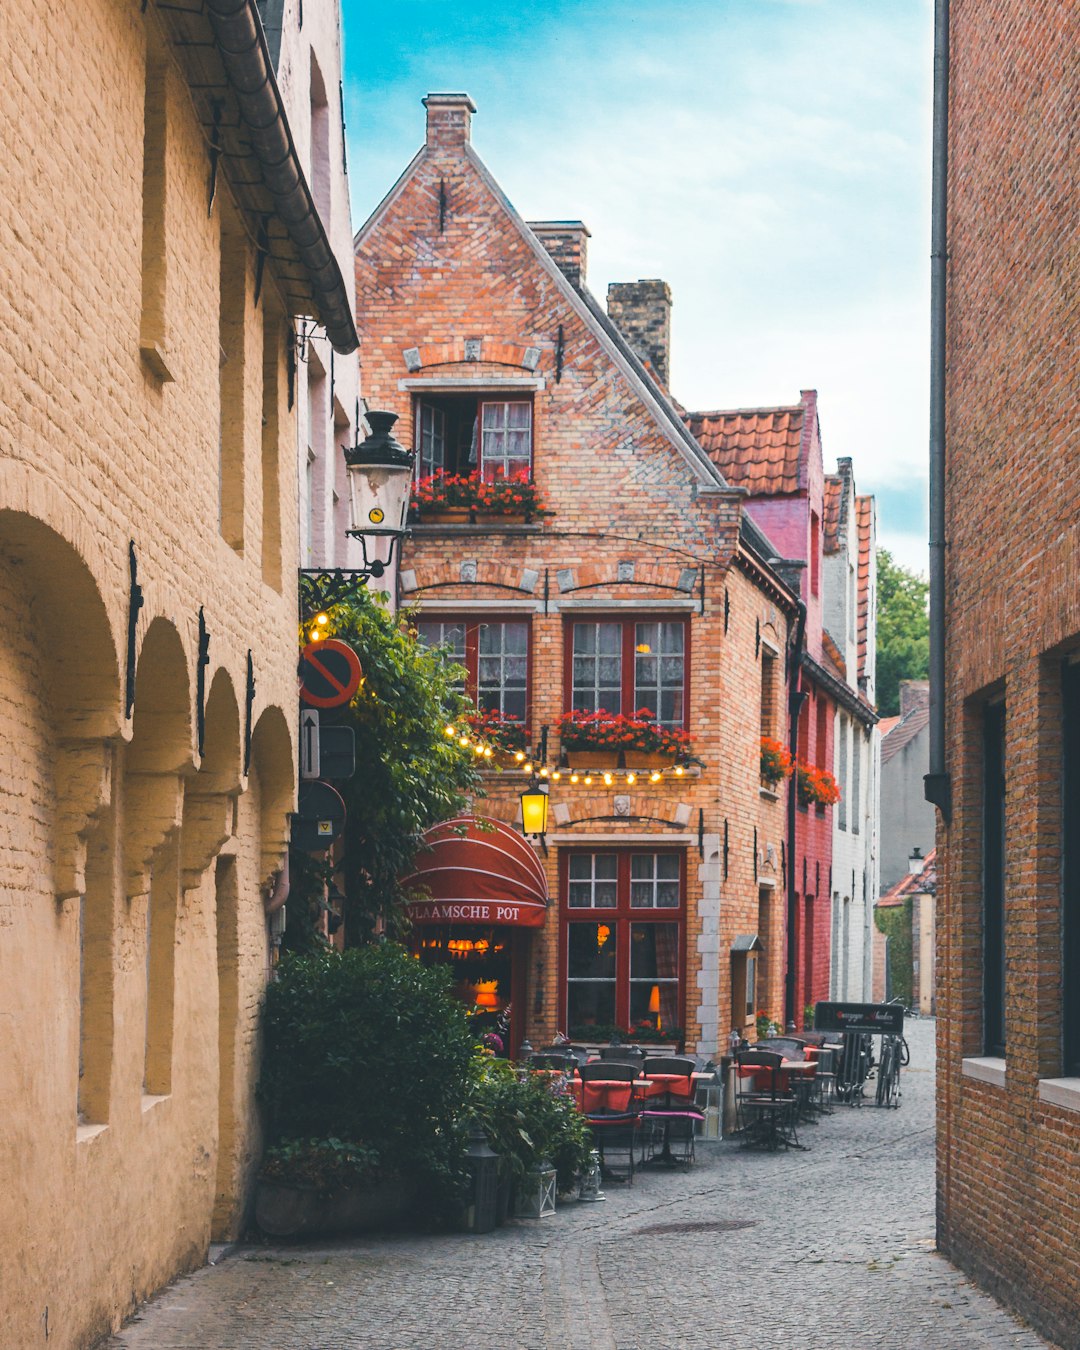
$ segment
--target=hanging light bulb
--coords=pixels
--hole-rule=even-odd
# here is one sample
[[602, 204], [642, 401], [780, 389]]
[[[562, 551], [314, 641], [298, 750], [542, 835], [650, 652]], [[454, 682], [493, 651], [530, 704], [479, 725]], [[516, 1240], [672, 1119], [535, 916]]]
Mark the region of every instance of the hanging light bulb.
[[578, 774], [572, 773], [570, 778], [571, 784], [577, 784], [580, 780]]
[[448, 724], [444, 729], [444, 733], [448, 738], [452, 738], [456, 736], [456, 728], [452, 725]]
[[485, 759], [489, 759], [492, 757], [493, 753], [492, 747], [486, 745], [483, 749], [483, 756]]
[[613, 781], [612, 773], [606, 771], [603, 776], [603, 781], [606, 786], [611, 786]]
[[683, 776], [685, 771], [683, 765], [677, 765], [674, 770], [675, 775], [680, 777]]
[[630, 771], [626, 776], [626, 781], [628, 785], [633, 785], [636, 781], [636, 774]]
[[459, 738], [459, 745], [464, 748], [469, 745], [469, 737], [464, 735]]
[[555, 770], [551, 772], [551, 777], [553, 781], [560, 781], [562, 776], [561, 772], [559, 770]]
[[550, 775], [550, 771], [546, 767], [542, 767], [539, 771], [539, 776], [542, 778], [548, 778]]
[[523, 771], [532, 775], [533, 771], [533, 766], [531, 762], [525, 762], [522, 766]]
[[526, 755], [523, 751], [519, 751], [515, 752], [514, 757], [517, 763], [521, 764], [526, 760]]
[[650, 782], [655, 783], [659, 782], [662, 778], [662, 774], [658, 771], [653, 771], [650, 775]]
[[593, 781], [591, 775], [585, 775], [584, 782], [585, 786], [591, 786]]
[[329, 623], [329, 615], [325, 612], [319, 612], [315, 617], [315, 624], [321, 627], [326, 627]]

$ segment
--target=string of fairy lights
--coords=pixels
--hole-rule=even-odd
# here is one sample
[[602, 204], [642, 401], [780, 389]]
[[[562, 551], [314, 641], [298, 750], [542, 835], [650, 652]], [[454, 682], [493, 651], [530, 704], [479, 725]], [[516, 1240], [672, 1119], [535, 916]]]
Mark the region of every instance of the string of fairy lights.
[[[649, 769], [613, 768], [590, 770], [556, 767], [536, 763], [535, 758], [522, 750], [508, 751], [477, 734], [466, 724], [448, 723], [443, 730], [447, 740], [456, 741], [459, 746], [487, 764], [504, 755], [511, 755], [515, 766], [527, 775], [535, 775], [541, 779], [588, 788], [601, 785], [611, 787], [621, 783], [630, 786], [643, 782], [660, 785], [669, 775], [679, 780], [687, 775], [687, 766], [679, 762], [667, 769], [653, 768]], [[567, 757], [572, 760], [574, 751], [567, 751]]]
[[[598, 786], [611, 787], [621, 784], [632, 786], [639, 783], [660, 784], [669, 776], [680, 779], [686, 776], [688, 766], [678, 762], [669, 768], [606, 768], [594, 771], [567, 767], [550, 767], [546, 764], [536, 763], [536, 758], [523, 750], [510, 751], [477, 733], [466, 723], [447, 723], [444, 728], [444, 736], [488, 766], [508, 755], [512, 757], [514, 766], [524, 774], [553, 782], [588, 788]], [[331, 632], [330, 615], [321, 610], [309, 621], [308, 640], [314, 643], [329, 637]], [[567, 758], [572, 760], [574, 751], [567, 751]]]

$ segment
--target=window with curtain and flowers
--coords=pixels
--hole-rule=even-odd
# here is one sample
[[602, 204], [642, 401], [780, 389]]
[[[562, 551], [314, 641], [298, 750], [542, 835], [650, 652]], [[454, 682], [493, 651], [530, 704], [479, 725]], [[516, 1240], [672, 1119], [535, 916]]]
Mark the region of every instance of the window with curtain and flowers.
[[478, 708], [473, 728], [491, 742], [508, 750], [523, 749], [527, 743], [529, 686], [529, 624], [527, 620], [458, 616], [435, 619], [423, 618], [416, 623], [419, 636], [427, 645], [443, 647], [449, 660], [463, 668], [464, 676], [461, 687]]
[[574, 849], [561, 857], [562, 1016], [571, 1040], [606, 1041], [615, 1033], [632, 1041], [672, 1042], [683, 1039], [682, 992], [685, 909], [685, 855], [679, 850], [610, 849], [591, 851]]

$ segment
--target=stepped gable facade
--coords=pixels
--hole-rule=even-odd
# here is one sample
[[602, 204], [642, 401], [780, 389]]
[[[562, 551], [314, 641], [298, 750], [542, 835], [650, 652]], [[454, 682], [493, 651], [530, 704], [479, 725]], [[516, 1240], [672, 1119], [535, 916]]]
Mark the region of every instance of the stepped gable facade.
[[[778, 1016], [782, 999], [784, 805], [759, 779], [760, 728], [785, 735], [785, 664], [794, 627], [795, 596], [767, 562], [776, 549], [744, 511], [744, 502], [688, 431], [664, 390], [669, 293], [663, 283], [633, 283], [608, 312], [586, 288], [588, 229], [576, 220], [526, 223], [515, 211], [470, 144], [473, 104], [464, 93], [429, 95], [425, 144], [355, 239], [367, 401], [399, 413], [398, 434], [416, 447], [420, 479], [520, 480], [541, 495], [539, 507], [494, 516], [480, 508], [458, 523], [421, 504], [404, 551], [400, 593], [426, 638], [444, 641], [467, 669], [466, 687], [489, 718], [512, 725], [551, 789], [544, 867], [552, 900], [542, 927], [423, 923], [416, 927], [418, 955], [455, 962], [462, 994], [511, 1013], [511, 1040], [544, 1044], [560, 1029], [579, 1042], [606, 1042], [614, 1031], [712, 1053], [766, 1005]], [[587, 748], [560, 730], [560, 719], [575, 710], [629, 716], [643, 708], [684, 741], [680, 759], [652, 762], [634, 747]], [[505, 755], [506, 768], [489, 774], [478, 810], [514, 824], [526, 775]]]
[[[842, 717], [857, 726], [864, 741], [877, 716], [868, 699], [857, 684], [859, 636], [869, 621], [858, 616], [858, 568], [854, 607], [844, 590], [836, 600], [842, 633], [830, 635], [825, 623], [827, 583], [826, 540], [840, 548], [842, 523], [853, 514], [851, 496], [839, 485], [826, 491], [816, 391], [805, 390], [797, 404], [782, 407], [689, 412], [684, 416], [688, 427], [727, 481], [748, 493], [746, 512], [775, 544], [805, 610], [792, 712], [797, 718], [797, 758], [837, 777], [836, 745]], [[799, 1025], [807, 1005], [829, 997], [835, 986], [833, 959], [839, 934], [833, 931], [834, 896], [843, 915], [843, 895], [865, 915], [866, 898], [858, 864], [854, 884], [833, 873], [833, 839], [839, 831], [838, 806], [799, 802], [787, 847], [793, 864], [788, 901], [791, 954], [785, 1016]], [[872, 771], [860, 782], [855, 802], [854, 761], [848, 764], [849, 781], [840, 785], [847, 819], [852, 807], [875, 814]], [[849, 922], [847, 943], [861, 933], [860, 953], [869, 936], [864, 921]], [[855, 622], [855, 644], [849, 641], [849, 611]], [[857, 549], [857, 529], [844, 536]], [[857, 980], [863, 982], [868, 956], [863, 959]]]

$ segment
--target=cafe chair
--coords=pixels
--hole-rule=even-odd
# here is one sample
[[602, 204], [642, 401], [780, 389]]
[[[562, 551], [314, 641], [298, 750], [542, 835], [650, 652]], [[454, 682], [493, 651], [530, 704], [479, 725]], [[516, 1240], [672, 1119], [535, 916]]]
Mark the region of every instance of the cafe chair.
[[771, 1050], [752, 1049], [736, 1055], [737, 1090], [736, 1099], [739, 1132], [744, 1146], [758, 1146], [773, 1149], [784, 1147], [803, 1148], [796, 1134], [796, 1115], [797, 1101], [794, 1093], [784, 1089], [781, 1068], [783, 1055]]
[[642, 1115], [647, 1126], [651, 1125], [654, 1137], [661, 1145], [660, 1152], [653, 1155], [653, 1161], [673, 1165], [681, 1162], [687, 1169], [695, 1159], [695, 1137], [704, 1120], [704, 1115], [695, 1102], [693, 1074], [698, 1066], [693, 1058], [678, 1056], [650, 1056], [645, 1059], [645, 1078], [651, 1082]]
[[634, 1082], [641, 1076], [636, 1065], [613, 1061], [600, 1061], [581, 1066], [578, 1071], [582, 1090], [582, 1109], [600, 1155], [602, 1170], [608, 1178], [617, 1179], [607, 1160], [613, 1155], [626, 1155], [626, 1180], [632, 1185], [636, 1164], [636, 1155], [640, 1149], [644, 1160], [645, 1145], [643, 1139], [640, 1099], [635, 1091]]
[[554, 1070], [565, 1073], [573, 1073], [577, 1066], [576, 1057], [568, 1052], [547, 1050], [533, 1053], [529, 1058], [528, 1065], [529, 1069]]
[[640, 1071], [646, 1057], [643, 1050], [636, 1046], [605, 1046], [600, 1048], [599, 1052], [601, 1061], [627, 1063], [636, 1065]]

